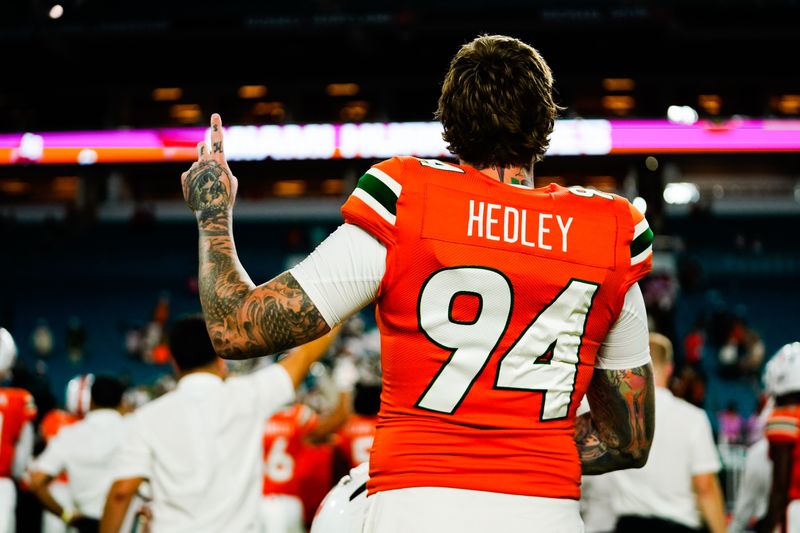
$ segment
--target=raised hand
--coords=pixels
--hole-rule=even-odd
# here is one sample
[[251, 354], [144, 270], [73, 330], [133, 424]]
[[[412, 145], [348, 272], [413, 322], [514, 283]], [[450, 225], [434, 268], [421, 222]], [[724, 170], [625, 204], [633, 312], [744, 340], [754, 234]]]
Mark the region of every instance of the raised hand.
[[233, 207], [238, 186], [238, 182], [231, 172], [224, 155], [222, 123], [220, 115], [215, 113], [211, 118], [210, 150], [204, 141], [197, 145], [198, 159], [187, 172], [183, 173], [181, 177], [181, 182], [185, 201], [196, 215], [199, 222], [212, 222], [221, 215], [226, 215]]

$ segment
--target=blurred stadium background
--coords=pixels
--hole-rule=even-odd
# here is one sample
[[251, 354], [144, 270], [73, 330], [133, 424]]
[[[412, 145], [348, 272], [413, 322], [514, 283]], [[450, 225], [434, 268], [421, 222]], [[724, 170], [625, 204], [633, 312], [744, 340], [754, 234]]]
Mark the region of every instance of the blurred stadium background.
[[241, 259], [256, 282], [267, 280], [311, 250], [341, 222], [338, 207], [371, 163], [398, 153], [447, 158], [433, 114], [446, 63], [459, 46], [480, 33], [506, 33], [537, 46], [552, 67], [563, 112], [547, 159], [536, 167], [537, 183], [578, 184], [623, 194], [644, 210], [657, 235], [654, 273], [643, 286], [653, 328], [670, 336], [677, 348], [676, 392], [707, 410], [721, 442], [746, 443], [746, 430], [727, 432], [729, 414], [746, 422], [757, 409], [762, 365], [781, 345], [800, 338], [800, 77], [795, 58], [800, 46], [798, 0], [586, 1], [455, 0], [375, 2], [304, 0], [284, 3], [155, 1], [35, 0], [5, 4], [0, 33], [4, 54], [0, 106], [0, 323], [15, 334], [21, 353], [15, 380], [35, 390], [41, 413], [62, 399], [65, 382], [79, 372], [110, 372], [125, 376], [132, 385], [150, 385], [168, 372], [161, 328], [177, 315], [197, 311], [195, 225], [181, 198], [179, 175], [188, 167], [212, 111], [222, 113], [231, 165], [240, 181], [236, 234]]

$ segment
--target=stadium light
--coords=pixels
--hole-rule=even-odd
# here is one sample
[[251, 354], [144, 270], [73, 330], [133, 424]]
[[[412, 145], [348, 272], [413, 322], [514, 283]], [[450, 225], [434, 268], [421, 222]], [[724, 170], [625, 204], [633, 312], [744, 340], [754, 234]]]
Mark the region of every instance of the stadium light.
[[668, 107], [667, 114], [669, 121], [674, 123], [691, 125], [697, 122], [699, 118], [697, 111], [690, 106], [680, 106], [672, 105]]
[[637, 197], [633, 199], [632, 204], [640, 213], [645, 214], [647, 210], [647, 203], [645, 199], [641, 197]]
[[700, 198], [699, 190], [696, 184], [684, 182], [679, 182], [667, 184], [663, 193], [663, 197], [666, 203], [674, 205], [684, 205], [697, 202]]
[[52, 19], [58, 19], [62, 16], [64, 12], [64, 8], [59, 4], [54, 4], [51, 8], [49, 12], [49, 17]]

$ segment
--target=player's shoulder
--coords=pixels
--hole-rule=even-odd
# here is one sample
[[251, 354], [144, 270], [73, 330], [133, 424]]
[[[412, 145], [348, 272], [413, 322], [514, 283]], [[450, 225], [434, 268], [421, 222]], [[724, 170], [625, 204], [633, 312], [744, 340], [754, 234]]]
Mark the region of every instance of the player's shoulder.
[[765, 427], [765, 434], [771, 442], [786, 442], [795, 443], [800, 437], [800, 406], [793, 405], [789, 405], [775, 408], [768, 418]]
[[621, 216], [625, 220], [629, 220], [634, 224], [640, 221], [643, 217], [627, 198], [617, 194], [577, 185], [567, 187], [556, 183], [552, 183], [547, 186], [548, 193], [557, 201], [566, 202], [586, 209], [598, 214], [606, 213], [615, 216]]
[[377, 180], [399, 196], [403, 191], [404, 186], [411, 185], [440, 178], [451, 178], [453, 174], [466, 174], [467, 169], [455, 163], [447, 162], [438, 159], [426, 158], [421, 158], [413, 156], [395, 156], [391, 158], [372, 165], [365, 173], [362, 179], [371, 180]]
[[25, 400], [32, 397], [31, 393], [25, 389], [16, 387], [2, 387], [0, 390], [0, 395], [4, 396], [10, 399], [18, 399]]
[[34, 413], [36, 410], [36, 406], [33, 395], [28, 391], [22, 388], [10, 387], [0, 388], [0, 408], [25, 410]]

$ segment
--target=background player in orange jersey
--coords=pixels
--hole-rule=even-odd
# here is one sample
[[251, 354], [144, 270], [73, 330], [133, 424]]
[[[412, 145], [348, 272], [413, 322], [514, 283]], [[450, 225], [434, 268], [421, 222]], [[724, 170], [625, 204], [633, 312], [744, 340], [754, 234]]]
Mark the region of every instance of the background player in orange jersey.
[[800, 342], [794, 342], [781, 348], [768, 363], [764, 375], [764, 381], [767, 392], [775, 397], [775, 407], [767, 422], [765, 433], [769, 443], [769, 453], [773, 463], [772, 485], [767, 515], [759, 531], [766, 533], [777, 531], [792, 533], [800, 531]]
[[334, 411], [321, 417], [309, 407], [301, 403], [296, 404], [272, 416], [266, 424], [263, 441], [264, 445], [264, 469], [262, 511], [262, 517], [266, 531], [280, 533], [295, 533], [304, 531], [304, 511], [301, 495], [301, 483], [298, 463], [306, 440], [323, 438], [332, 433], [342, 425], [349, 415], [349, 394], [342, 394], [339, 402]]
[[336, 435], [339, 437], [338, 446], [339, 452], [346, 462], [346, 471], [368, 461], [374, 438], [380, 404], [380, 385], [357, 384], [354, 393], [354, 413]]
[[[382, 407], [370, 461], [369, 506], [365, 532], [518, 531], [581, 532], [578, 504], [580, 475], [644, 465], [652, 439], [654, 391], [644, 304], [636, 282], [651, 270], [652, 233], [643, 217], [625, 199], [600, 192], [554, 185], [533, 189], [533, 164], [544, 155], [558, 108], [553, 100], [551, 71], [535, 49], [509, 36], [482, 36], [462, 47], [453, 60], [444, 82], [437, 115], [444, 125], [444, 137], [460, 164], [398, 156], [369, 169], [343, 208], [345, 223], [300, 265], [257, 288], [245, 273], [236, 255], [232, 234], [232, 209], [238, 185], [225, 160], [220, 116], [212, 115], [210, 145], [198, 144], [198, 161], [181, 177], [185, 199], [197, 218], [200, 235], [200, 294], [208, 329], [218, 354], [228, 358], [245, 358], [282, 350], [314, 339], [371, 301], [377, 302], [383, 375]], [[592, 412], [579, 418], [581, 441], [574, 442], [577, 406], [587, 392]]]
[[[324, 439], [341, 427], [347, 419], [350, 413], [352, 383], [346, 383], [344, 387], [339, 387], [336, 403], [330, 411], [320, 416], [311, 407], [299, 402], [272, 415], [265, 425], [263, 439], [264, 462], [261, 511], [262, 520], [266, 531], [278, 533], [295, 533], [304, 531], [304, 520], [305, 512], [302, 496], [302, 459], [308, 441]], [[331, 342], [336, 337], [331, 334]]]
[[[18, 388], [0, 387], [0, 533], [13, 533], [15, 529], [16, 489], [12, 478], [18, 478], [23, 475], [32, 454], [34, 435], [32, 422], [36, 416], [36, 407], [32, 396], [28, 391]], [[6, 381], [17, 354], [16, 345], [10, 333], [4, 328], [0, 328], [0, 382]]]

